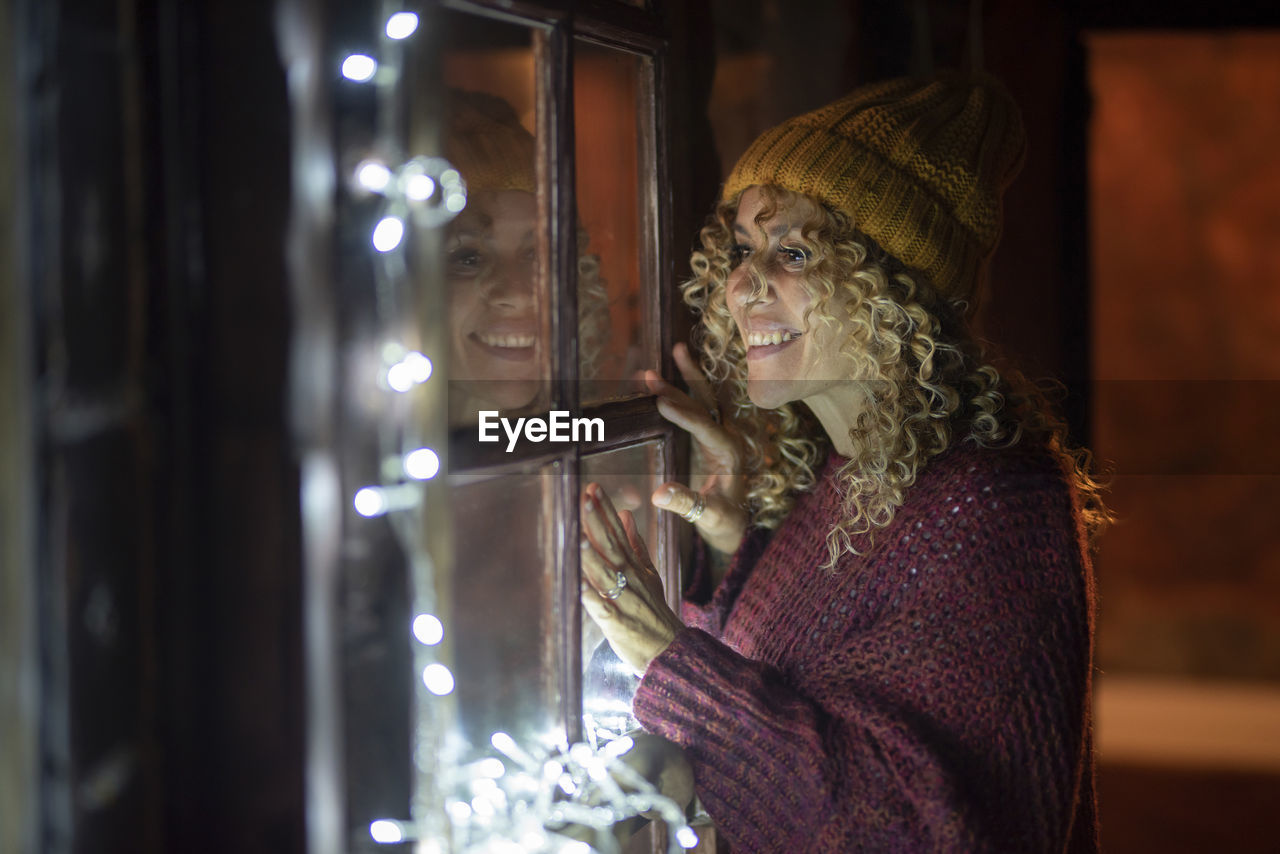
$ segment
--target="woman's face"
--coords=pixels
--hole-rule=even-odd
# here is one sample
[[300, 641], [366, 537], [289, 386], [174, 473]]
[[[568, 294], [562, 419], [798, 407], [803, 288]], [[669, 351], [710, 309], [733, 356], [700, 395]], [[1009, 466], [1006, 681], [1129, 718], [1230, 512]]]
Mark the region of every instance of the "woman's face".
[[[757, 224], [756, 217], [767, 205], [758, 187], [750, 187], [742, 194], [733, 228], [735, 265], [725, 285], [728, 305], [746, 349], [749, 398], [760, 408], [775, 408], [792, 401], [812, 400], [852, 382], [852, 359], [840, 353], [841, 342], [847, 337], [848, 320], [832, 323], [806, 315], [818, 300], [805, 281], [805, 269], [810, 259], [801, 239], [803, 225], [821, 214], [816, 204], [801, 196], [786, 206], [780, 202], [773, 216]], [[843, 319], [843, 304], [832, 298], [825, 309], [827, 313]]]
[[450, 224], [445, 247], [449, 295], [449, 315], [451, 342], [451, 378], [461, 383], [474, 408], [514, 409], [529, 405], [538, 394], [543, 374], [539, 342], [540, 323], [536, 288], [535, 197], [531, 193], [515, 190], [473, 192], [464, 211]]

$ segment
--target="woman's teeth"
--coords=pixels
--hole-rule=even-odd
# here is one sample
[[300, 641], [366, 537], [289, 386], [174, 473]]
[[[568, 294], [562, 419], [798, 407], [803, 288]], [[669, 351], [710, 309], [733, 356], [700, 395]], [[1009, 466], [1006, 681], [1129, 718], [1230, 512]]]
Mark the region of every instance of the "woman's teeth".
[[752, 332], [747, 334], [746, 338], [748, 346], [753, 347], [760, 346], [775, 345], [799, 338], [801, 333], [791, 332], [774, 331], [776, 332]]
[[484, 344], [492, 347], [505, 348], [525, 348], [534, 346], [535, 339], [534, 335], [495, 335], [477, 334], [477, 338]]

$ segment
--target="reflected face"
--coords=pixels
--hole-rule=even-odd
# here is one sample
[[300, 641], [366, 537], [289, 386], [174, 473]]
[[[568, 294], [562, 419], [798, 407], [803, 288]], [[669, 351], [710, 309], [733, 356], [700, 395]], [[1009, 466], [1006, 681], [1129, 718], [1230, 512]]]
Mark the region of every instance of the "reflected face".
[[[839, 350], [848, 336], [848, 321], [826, 322], [811, 313], [819, 299], [807, 282], [806, 270], [812, 260], [802, 238], [803, 225], [821, 214], [817, 205], [802, 196], [789, 205], [779, 203], [772, 217], [757, 223], [757, 217], [766, 207], [766, 199], [756, 186], [743, 192], [734, 224], [734, 267], [726, 283], [726, 299], [747, 353], [748, 393], [753, 403], [763, 408], [775, 408], [791, 401], [810, 400], [852, 383], [852, 361]], [[825, 312], [844, 319], [843, 303], [832, 297]]]
[[536, 289], [536, 207], [534, 194], [517, 190], [473, 192], [464, 211], [450, 224], [445, 249], [449, 297], [452, 378], [465, 384], [467, 394], [484, 406], [509, 409], [526, 406], [536, 398], [542, 376], [539, 340], [539, 301]]

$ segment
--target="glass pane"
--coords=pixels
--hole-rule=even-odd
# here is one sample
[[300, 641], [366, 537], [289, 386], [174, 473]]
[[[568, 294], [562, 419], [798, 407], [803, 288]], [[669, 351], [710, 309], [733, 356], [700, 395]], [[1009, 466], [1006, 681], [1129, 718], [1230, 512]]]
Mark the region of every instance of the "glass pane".
[[[664, 574], [663, 556], [659, 547], [657, 515], [648, 499], [661, 481], [663, 442], [656, 441], [584, 457], [582, 461], [581, 477], [583, 484], [594, 482], [603, 487], [618, 511], [630, 510], [660, 574]], [[639, 679], [613, 652], [592, 620], [584, 614], [582, 636], [584, 734], [602, 741], [614, 737], [639, 726], [631, 713], [631, 702]]]
[[530, 30], [510, 24], [454, 13], [441, 14], [445, 46], [440, 65], [446, 88], [441, 149], [466, 182], [466, 207], [445, 227], [442, 265], [448, 293], [450, 420], [455, 425], [473, 423], [479, 410], [519, 411], [546, 408], [550, 360], [546, 286], [537, 222], [535, 67]]
[[477, 478], [451, 477], [455, 551], [451, 614], [457, 710], [457, 759], [464, 761], [492, 753], [490, 738], [494, 732], [506, 732], [526, 746], [558, 742], [564, 731], [559, 721], [558, 656], [555, 563], [549, 556], [550, 537], [547, 522], [555, 498], [547, 491], [555, 488], [558, 478], [534, 472]]
[[653, 286], [652, 259], [654, 228], [647, 213], [653, 193], [651, 157], [639, 116], [648, 106], [641, 87], [650, 69], [648, 59], [584, 42], [577, 43], [574, 78], [577, 198], [580, 221], [579, 240], [579, 343], [583, 401], [591, 401], [624, 395], [637, 390], [632, 379], [637, 370], [659, 365], [651, 339], [650, 301]]

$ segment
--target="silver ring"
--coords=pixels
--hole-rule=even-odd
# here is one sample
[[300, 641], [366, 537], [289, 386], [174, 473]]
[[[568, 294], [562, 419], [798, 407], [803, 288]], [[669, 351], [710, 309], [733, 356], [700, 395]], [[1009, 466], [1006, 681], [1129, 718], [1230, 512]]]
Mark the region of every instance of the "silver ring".
[[687, 521], [692, 523], [701, 518], [706, 508], [706, 499], [704, 495], [700, 493], [696, 493], [696, 495], [693, 506], [686, 512], [680, 515]]
[[624, 572], [618, 572], [616, 576], [614, 587], [606, 591], [603, 591], [599, 594], [604, 598], [610, 600], [616, 600], [628, 586], [627, 578]]

